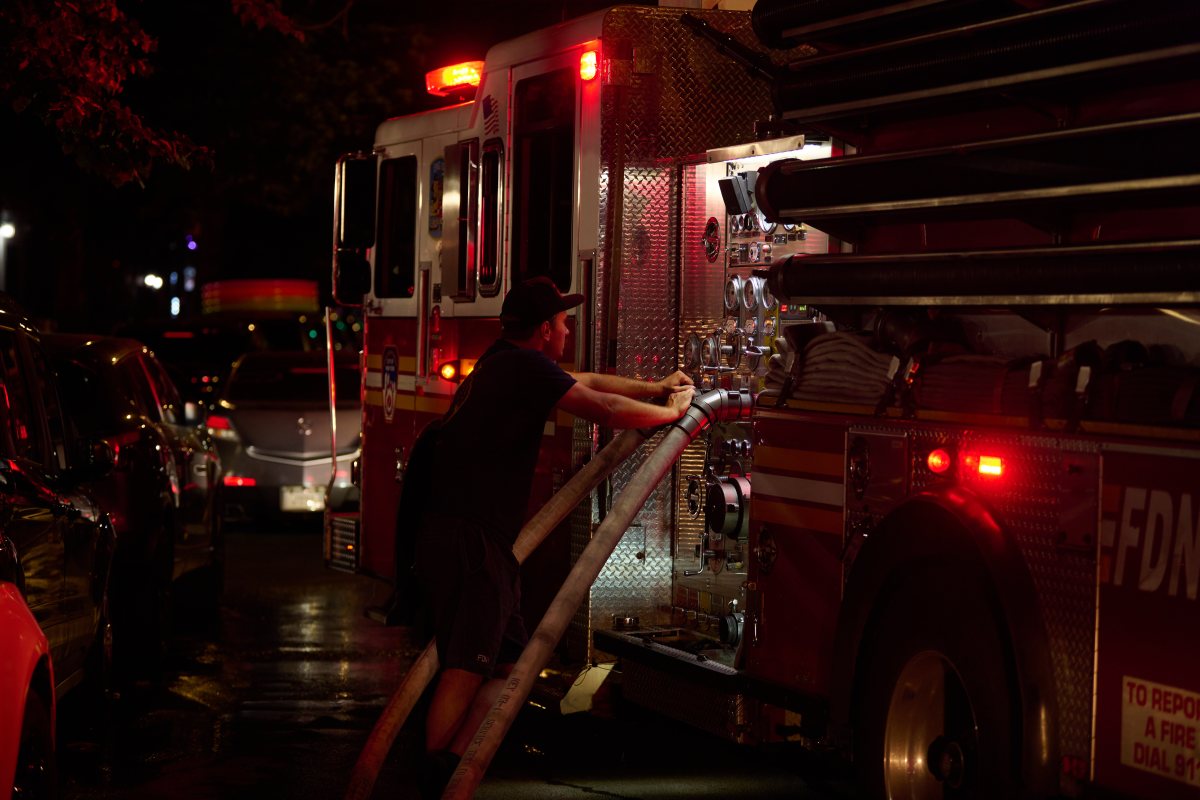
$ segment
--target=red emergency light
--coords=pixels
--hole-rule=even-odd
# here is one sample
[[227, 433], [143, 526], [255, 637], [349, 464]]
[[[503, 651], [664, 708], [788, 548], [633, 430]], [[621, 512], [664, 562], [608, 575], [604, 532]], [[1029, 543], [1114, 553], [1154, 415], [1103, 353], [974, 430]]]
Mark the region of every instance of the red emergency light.
[[598, 75], [598, 52], [595, 50], [587, 50], [582, 53], [580, 58], [579, 69], [580, 78], [585, 81], [591, 81]]
[[228, 475], [223, 478], [223, 482], [225, 486], [248, 487], [252, 487], [256, 486], [256, 478], [250, 477]]
[[992, 455], [970, 454], [963, 459], [968, 471], [986, 478], [998, 478], [1004, 474], [1004, 460], [1001, 456]]
[[949, 471], [952, 465], [952, 459], [949, 453], [945, 449], [940, 448], [929, 451], [926, 462], [929, 470], [936, 474], [943, 474]]
[[439, 68], [426, 73], [426, 81], [427, 91], [432, 95], [440, 97], [460, 96], [469, 93], [480, 84], [484, 65], [483, 61], [470, 61]]

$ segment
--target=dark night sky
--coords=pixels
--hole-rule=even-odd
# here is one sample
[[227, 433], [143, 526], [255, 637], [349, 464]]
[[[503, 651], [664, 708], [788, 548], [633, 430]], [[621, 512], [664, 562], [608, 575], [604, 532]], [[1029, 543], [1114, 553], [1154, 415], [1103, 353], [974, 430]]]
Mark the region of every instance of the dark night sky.
[[[171, 3], [123, 4], [159, 42], [151, 77], [130, 82], [123, 97], [155, 127], [178, 130], [214, 151], [214, 167], [189, 170], [157, 166], [145, 187], [114, 187], [80, 170], [39, 122], [0, 108], [0, 209], [18, 226], [17, 236], [7, 246], [7, 288], [39, 321], [62, 329], [104, 331], [128, 317], [164, 316], [166, 297], [132, 287], [138, 276], [196, 265], [201, 282], [230, 277], [303, 277], [328, 283], [333, 162], [340, 152], [370, 146], [375, 126], [385, 118], [431, 107], [436, 102], [424, 95], [423, 72], [438, 65], [483, 56], [490, 44], [610, 5], [596, 0], [490, 2], [475, 0], [412, 4], [389, 0], [357, 0], [349, 15], [348, 40], [337, 27], [311, 36], [302, 46], [276, 33], [244, 27], [234, 19], [226, 0], [177, 0]], [[283, 0], [283, 9], [302, 21], [325, 19], [340, 5], [322, 0]], [[200, 244], [193, 254], [183, 248], [189, 233]]]

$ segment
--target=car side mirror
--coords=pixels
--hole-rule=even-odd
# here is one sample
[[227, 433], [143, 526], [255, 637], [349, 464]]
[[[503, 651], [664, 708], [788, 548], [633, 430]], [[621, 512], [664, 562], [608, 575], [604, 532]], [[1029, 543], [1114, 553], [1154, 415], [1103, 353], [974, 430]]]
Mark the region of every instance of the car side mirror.
[[117, 452], [111, 444], [103, 439], [92, 439], [86, 441], [82, 451], [82, 462], [75, 471], [79, 477], [85, 480], [96, 480], [107, 476], [116, 468], [118, 459]]

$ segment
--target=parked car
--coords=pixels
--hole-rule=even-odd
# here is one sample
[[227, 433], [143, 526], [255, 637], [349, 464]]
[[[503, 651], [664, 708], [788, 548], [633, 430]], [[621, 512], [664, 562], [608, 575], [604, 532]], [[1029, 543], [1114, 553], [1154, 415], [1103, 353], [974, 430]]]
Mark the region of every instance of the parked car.
[[359, 376], [357, 354], [350, 352], [335, 353], [337, 462], [336, 471], [333, 466], [327, 353], [319, 351], [303, 352], [249, 352], [238, 361], [214, 411], [207, 418], [208, 429], [217, 441], [222, 468], [221, 507], [228, 520], [311, 517], [316, 519], [328, 503], [339, 504], [352, 489], [349, 468], [360, 452]]
[[57, 698], [89, 676], [98, 687], [107, 690], [111, 662], [112, 628], [108, 605], [109, 573], [116, 541], [111, 522], [83, 488], [111, 468], [111, 451], [105, 444], [71, 436], [59, 404], [59, 394], [38, 336], [12, 300], [0, 294], [0, 516], [0, 573], [16, 578], [31, 611], [48, 640], [55, 669]]
[[[214, 313], [186, 320], [177, 319], [121, 326], [117, 331], [118, 335], [143, 342], [153, 350], [176, 384], [185, 400], [197, 402], [209, 409], [222, 391], [236, 360], [245, 353], [263, 351], [323, 350], [326, 345], [326, 326], [322, 314], [315, 312], [260, 311]], [[354, 310], [333, 311], [331, 323], [335, 350], [357, 351], [359, 347], [358, 321]]]
[[219, 524], [213, 489], [219, 470], [215, 444], [205, 430], [194, 405], [187, 410], [175, 386], [152, 352], [138, 341], [110, 337], [53, 334], [43, 339], [63, 391], [65, 411], [85, 437], [106, 442], [114, 453], [114, 469], [91, 486], [92, 494], [110, 514], [118, 537], [110, 595], [116, 630], [115, 655], [121, 675], [156, 666], [169, 630], [173, 581], [188, 573], [203, 571], [202, 582], [212, 603], [219, 592], [223, 565]]
[[22, 578], [13, 570], [14, 560], [0, 558], [0, 653], [4, 654], [0, 659], [0, 800], [50, 798], [55, 796], [57, 781], [55, 751], [55, 705], [53, 669], [48, 641], [27, 606], [16, 581]]

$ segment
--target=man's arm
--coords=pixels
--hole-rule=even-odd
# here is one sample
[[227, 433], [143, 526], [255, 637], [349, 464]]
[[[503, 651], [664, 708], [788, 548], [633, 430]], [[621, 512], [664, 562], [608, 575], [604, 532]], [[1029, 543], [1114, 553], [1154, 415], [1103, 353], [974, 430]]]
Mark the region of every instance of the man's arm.
[[615, 394], [634, 399], [651, 399], [665, 397], [693, 386], [693, 380], [682, 371], [677, 371], [661, 381], [641, 381], [621, 376], [586, 372], [582, 373], [570, 373], [577, 382], [594, 391]]
[[[670, 393], [664, 406], [639, 401], [620, 393], [594, 390], [582, 381], [577, 381], [556, 404], [556, 408], [605, 427], [622, 429], [652, 427], [669, 423], [679, 419], [690, 405], [694, 389], [690, 386], [682, 386]], [[654, 386], [636, 381], [629, 382], [645, 386]]]

